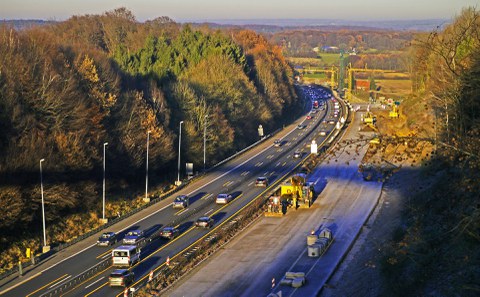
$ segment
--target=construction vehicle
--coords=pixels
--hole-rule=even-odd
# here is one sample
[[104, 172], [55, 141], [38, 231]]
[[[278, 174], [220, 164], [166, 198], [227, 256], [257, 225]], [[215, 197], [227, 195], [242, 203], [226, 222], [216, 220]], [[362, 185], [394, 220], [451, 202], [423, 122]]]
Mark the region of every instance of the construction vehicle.
[[370, 124], [375, 125], [376, 123], [376, 116], [371, 113], [368, 107], [367, 110], [363, 116], [362, 114], [361, 121], [366, 124]]
[[273, 195], [268, 200], [265, 216], [282, 216], [286, 214], [288, 208], [308, 208], [312, 205], [315, 194], [313, 185], [307, 184], [306, 173], [297, 173], [275, 190]]
[[381, 144], [381, 140], [380, 136], [376, 133], [375, 133], [369, 142], [371, 144], [375, 145], [379, 145]]
[[401, 104], [397, 101], [392, 105], [392, 109], [389, 113], [389, 117], [392, 118], [398, 118], [399, 116], [399, 104]]
[[361, 122], [365, 124], [363, 128], [361, 129], [364, 131], [369, 129], [369, 130], [373, 131], [377, 131], [376, 124], [376, 116], [371, 112], [370, 111], [368, 106], [366, 113], [361, 115]]
[[302, 173], [297, 173], [291, 177], [291, 179], [283, 183], [280, 188], [280, 197], [287, 200], [287, 201], [291, 202], [292, 207], [299, 208], [309, 208], [313, 202], [314, 195], [315, 195], [313, 186], [307, 184], [306, 174]]

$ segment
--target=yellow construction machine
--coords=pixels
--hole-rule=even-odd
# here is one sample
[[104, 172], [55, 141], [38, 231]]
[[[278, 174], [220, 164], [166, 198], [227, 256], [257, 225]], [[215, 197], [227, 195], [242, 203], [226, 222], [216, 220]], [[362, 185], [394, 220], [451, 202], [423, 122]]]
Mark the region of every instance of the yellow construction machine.
[[297, 173], [275, 190], [275, 193], [269, 199], [265, 216], [281, 216], [287, 213], [287, 208], [308, 208], [312, 205], [315, 194], [313, 185], [308, 185], [306, 178], [306, 174], [302, 173]]
[[392, 109], [389, 113], [389, 117], [392, 118], [398, 118], [399, 116], [399, 102], [395, 102], [392, 106]]
[[368, 110], [367, 111], [363, 116], [362, 114], [362, 122], [366, 124], [370, 124], [375, 125], [376, 121], [376, 116]]
[[367, 131], [369, 129], [365, 129], [368, 128], [372, 131], [377, 131], [376, 124], [376, 117], [370, 110], [368, 106], [366, 113], [361, 115], [361, 122], [364, 123], [364, 127], [362, 129], [363, 131]]

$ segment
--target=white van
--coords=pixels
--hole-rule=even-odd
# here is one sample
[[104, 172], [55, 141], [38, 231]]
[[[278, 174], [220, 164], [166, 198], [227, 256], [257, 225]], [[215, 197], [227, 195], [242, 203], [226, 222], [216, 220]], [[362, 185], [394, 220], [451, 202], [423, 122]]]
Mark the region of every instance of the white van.
[[134, 245], [130, 245], [126, 246], [120, 246], [112, 251], [112, 260], [113, 266], [131, 266], [136, 263], [140, 261], [140, 248]]

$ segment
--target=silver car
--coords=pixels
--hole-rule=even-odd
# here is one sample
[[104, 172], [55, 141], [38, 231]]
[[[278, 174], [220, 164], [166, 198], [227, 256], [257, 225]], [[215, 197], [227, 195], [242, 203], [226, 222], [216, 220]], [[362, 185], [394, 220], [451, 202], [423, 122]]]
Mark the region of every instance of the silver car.
[[296, 152], [295, 150], [293, 157], [296, 158], [301, 158], [302, 156], [302, 152], [298, 150]]
[[216, 202], [218, 204], [226, 204], [230, 202], [233, 198], [230, 194], [222, 194], [224, 193], [217, 195]]
[[211, 218], [207, 216], [203, 216], [205, 217], [201, 217], [195, 222], [195, 226], [199, 227], [210, 228], [214, 225], [214, 220]]
[[117, 269], [112, 272], [109, 277], [109, 284], [111, 287], [116, 286], [126, 287], [127, 286], [134, 282], [134, 272], [132, 272], [127, 269]]

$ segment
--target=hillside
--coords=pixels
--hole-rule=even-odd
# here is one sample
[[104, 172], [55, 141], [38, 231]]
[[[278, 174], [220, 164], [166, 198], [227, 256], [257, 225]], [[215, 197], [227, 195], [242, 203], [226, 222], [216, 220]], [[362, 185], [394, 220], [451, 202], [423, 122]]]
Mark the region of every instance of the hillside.
[[149, 130], [149, 169], [152, 194], [156, 195], [155, 187], [169, 185], [176, 175], [176, 164], [179, 124], [182, 120], [182, 160], [193, 162], [196, 171], [203, 167], [203, 134], [205, 129], [207, 145], [206, 153], [208, 167], [259, 139], [256, 130], [261, 123], [267, 132], [275, 130], [294, 117], [300, 103], [293, 86], [292, 71], [277, 48], [268, 44], [264, 38], [251, 31], [239, 31], [234, 34], [208, 30], [194, 31], [190, 26], [181, 26], [165, 16], [140, 24], [129, 10], [121, 8], [98, 15], [75, 16], [66, 21], [18, 31], [7, 26], [0, 27], [0, 151], [0, 204], [5, 214], [0, 220], [1, 251], [11, 250], [0, 266], [5, 269], [24, 257], [25, 247], [40, 248], [41, 227], [39, 161], [43, 159], [43, 179], [48, 243], [55, 245], [97, 226], [101, 208], [103, 147], [106, 155], [107, 217], [113, 217], [139, 204], [136, 194], [144, 190], [146, 138]]
[[480, 159], [479, 126], [480, 62], [480, 14], [475, 8], [467, 8], [444, 30], [432, 32], [424, 38], [416, 40], [412, 57], [414, 94], [401, 103], [399, 119], [389, 119], [387, 111], [373, 110], [377, 116], [379, 133], [382, 139], [380, 144], [372, 145], [365, 161], [380, 166], [401, 166], [400, 172], [395, 174], [385, 183], [380, 202], [381, 208], [366, 225], [359, 240], [337, 275], [331, 279], [329, 288], [321, 296], [348, 296], [352, 295], [371, 296], [479, 296], [480, 262], [480, 177], [479, 173]]

